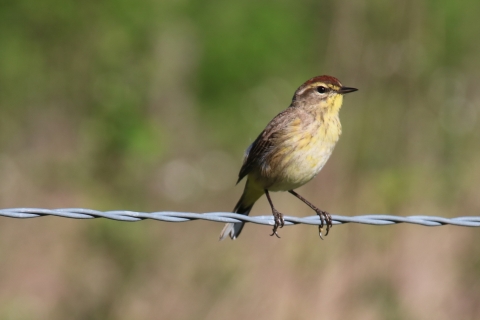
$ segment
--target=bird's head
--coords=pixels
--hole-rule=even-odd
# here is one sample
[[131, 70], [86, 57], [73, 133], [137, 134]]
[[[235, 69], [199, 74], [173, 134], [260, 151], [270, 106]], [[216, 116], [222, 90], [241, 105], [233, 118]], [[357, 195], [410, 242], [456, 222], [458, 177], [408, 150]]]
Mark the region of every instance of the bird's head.
[[292, 106], [296, 106], [310, 108], [320, 108], [327, 112], [338, 112], [341, 107], [343, 100], [343, 95], [359, 90], [351, 87], [344, 87], [337, 78], [326, 75], [322, 75], [310, 79], [300, 86], [296, 91], [292, 101]]

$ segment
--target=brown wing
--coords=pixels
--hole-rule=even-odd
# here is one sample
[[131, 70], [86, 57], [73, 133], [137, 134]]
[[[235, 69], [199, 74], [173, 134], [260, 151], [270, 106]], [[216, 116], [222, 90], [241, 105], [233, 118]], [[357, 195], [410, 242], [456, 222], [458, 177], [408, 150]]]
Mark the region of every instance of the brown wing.
[[293, 111], [292, 108], [288, 108], [280, 113], [273, 119], [270, 122], [257, 138], [249, 147], [245, 152], [244, 161], [239, 173], [239, 177], [237, 183], [241, 181], [244, 177], [250, 173], [255, 166], [262, 162], [275, 147], [275, 137], [277, 133], [283, 130], [288, 123], [295, 118], [289, 117], [290, 112]]
[[262, 158], [272, 146], [271, 142], [264, 138], [266, 133], [265, 129], [249, 147], [245, 152], [244, 161], [239, 173], [239, 177], [236, 183], [238, 183], [247, 175], [251, 172], [253, 167], [254, 167], [256, 162]]

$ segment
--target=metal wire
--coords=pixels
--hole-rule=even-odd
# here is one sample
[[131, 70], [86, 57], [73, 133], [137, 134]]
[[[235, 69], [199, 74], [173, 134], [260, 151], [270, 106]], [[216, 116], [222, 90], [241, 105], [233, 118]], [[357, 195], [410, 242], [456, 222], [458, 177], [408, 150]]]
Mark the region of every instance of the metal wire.
[[[15, 218], [34, 218], [46, 216], [52, 216], [77, 219], [83, 219], [104, 218], [121, 221], [132, 222], [148, 219], [170, 222], [183, 222], [195, 220], [203, 220], [226, 223], [227, 222], [248, 222], [265, 225], [274, 225], [274, 221], [272, 215], [264, 216], [247, 216], [234, 213], [222, 212], [200, 213], [174, 212], [165, 211], [159, 212], [138, 212], [121, 210], [115, 211], [100, 211], [88, 209], [78, 208], [44, 209], [36, 208], [13, 208], [9, 209], [0, 209], [0, 216]], [[432, 216], [408, 216], [404, 217], [391, 215], [374, 215], [346, 216], [332, 215], [333, 224], [356, 223], [374, 225], [388, 225], [402, 223], [407, 223], [425, 226], [434, 226], [451, 225], [469, 227], [480, 227], [480, 216], [468, 216], [452, 218], [447, 218]], [[314, 225], [320, 225], [320, 218], [316, 215], [314, 216], [302, 217], [284, 216], [285, 225], [305, 224]]]

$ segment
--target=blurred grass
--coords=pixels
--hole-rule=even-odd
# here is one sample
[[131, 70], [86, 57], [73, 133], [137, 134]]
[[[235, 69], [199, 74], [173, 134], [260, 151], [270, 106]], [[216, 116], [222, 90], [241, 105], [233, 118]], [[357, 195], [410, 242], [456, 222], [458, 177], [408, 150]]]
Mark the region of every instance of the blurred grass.
[[[304, 195], [330, 212], [341, 214], [385, 213], [405, 215], [428, 214], [444, 216], [477, 215], [480, 209], [479, 94], [477, 87], [480, 82], [478, 1], [321, 1], [127, 1], [17, 0], [0, 3], [0, 207], [89, 207], [97, 209], [172, 210], [200, 212], [231, 210], [242, 188], [233, 188], [244, 150], [275, 114], [287, 107], [294, 90], [305, 80], [320, 73], [337, 76], [344, 84], [360, 88], [359, 92], [347, 97], [341, 113], [344, 134], [332, 158], [319, 176], [301, 191]], [[478, 268], [479, 235], [477, 230], [449, 227], [434, 229], [410, 226], [381, 227], [353, 226], [334, 227], [327, 240], [320, 243], [314, 230], [306, 226], [282, 229], [282, 240], [268, 238], [268, 227], [248, 226], [240, 239], [232, 243], [216, 243], [220, 225], [209, 223], [172, 224], [149, 222], [130, 224], [108, 221], [67, 221], [45, 218], [26, 222], [3, 219], [0, 228], [0, 319], [91, 319], [306, 318], [322, 313], [329, 319], [451, 319], [477, 319], [480, 315], [480, 286]], [[274, 200], [284, 212], [303, 216], [312, 213], [286, 194], [274, 194]], [[254, 214], [270, 212], [263, 199], [254, 209]]]

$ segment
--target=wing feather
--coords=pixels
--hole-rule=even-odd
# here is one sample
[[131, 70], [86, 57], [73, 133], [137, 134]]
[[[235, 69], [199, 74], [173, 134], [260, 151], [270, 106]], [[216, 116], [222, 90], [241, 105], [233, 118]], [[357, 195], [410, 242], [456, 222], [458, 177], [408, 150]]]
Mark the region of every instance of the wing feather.
[[272, 150], [274, 150], [276, 145], [276, 137], [278, 132], [283, 131], [287, 124], [295, 119], [288, 116], [288, 115], [292, 110], [292, 108], [288, 108], [280, 113], [273, 119], [270, 122], [245, 152], [243, 164], [240, 170], [237, 183], [250, 173], [254, 167], [258, 165], [266, 159]]

